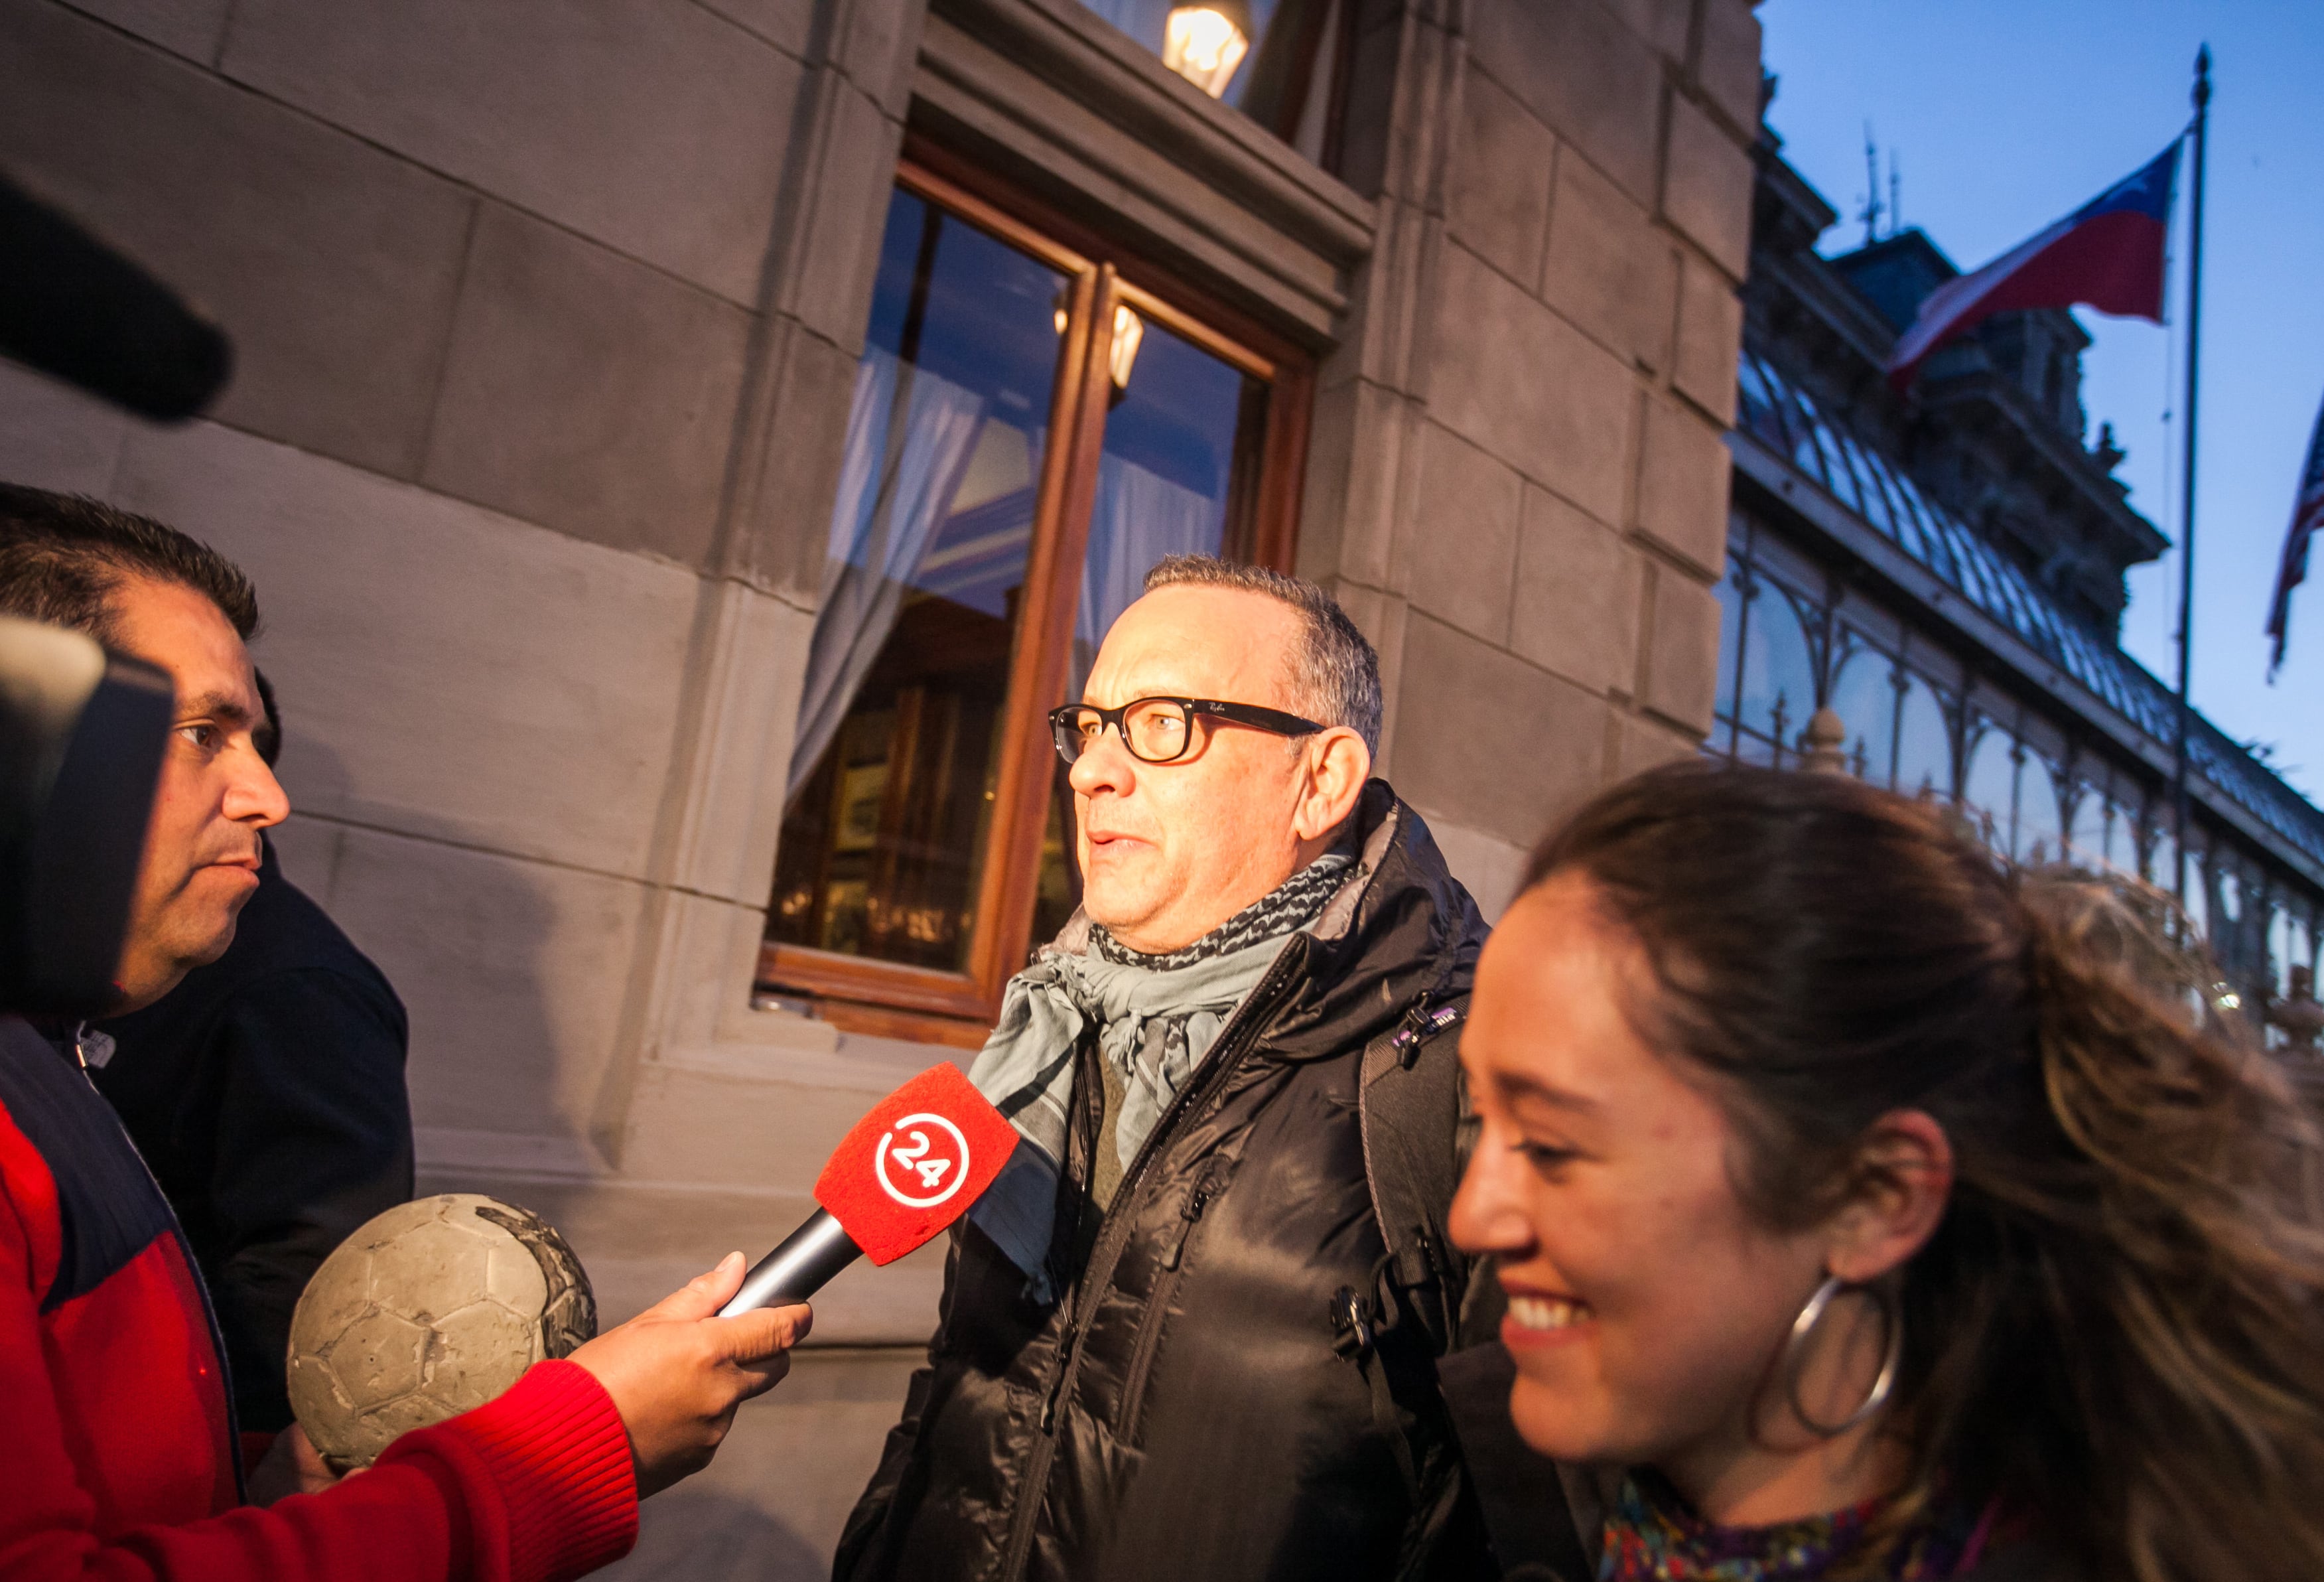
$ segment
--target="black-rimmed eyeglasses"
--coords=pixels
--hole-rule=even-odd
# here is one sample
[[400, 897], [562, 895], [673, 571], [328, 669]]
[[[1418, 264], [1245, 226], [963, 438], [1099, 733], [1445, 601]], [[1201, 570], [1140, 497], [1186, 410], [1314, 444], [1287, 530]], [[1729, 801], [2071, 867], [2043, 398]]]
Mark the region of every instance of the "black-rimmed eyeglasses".
[[1111, 726], [1119, 733], [1131, 754], [1145, 763], [1166, 763], [1184, 756], [1194, 745], [1193, 719], [1198, 714], [1294, 738], [1317, 734], [1326, 727], [1296, 715], [1259, 706], [1185, 697], [1141, 697], [1112, 709], [1088, 705], [1068, 705], [1051, 711], [1048, 717], [1058, 754], [1071, 764]]

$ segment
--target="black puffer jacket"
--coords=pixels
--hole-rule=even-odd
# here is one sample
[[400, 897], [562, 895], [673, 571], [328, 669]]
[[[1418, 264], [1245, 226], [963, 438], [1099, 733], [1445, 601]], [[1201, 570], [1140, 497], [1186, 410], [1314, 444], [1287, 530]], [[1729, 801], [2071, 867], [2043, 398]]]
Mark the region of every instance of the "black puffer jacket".
[[[839, 1582], [1233, 1582], [1237, 1578], [1345, 1582], [1495, 1574], [1419, 1321], [1395, 1322], [1360, 1358], [1333, 1320], [1337, 1293], [1377, 1289], [1384, 1246], [1366, 1171], [1358, 1088], [1361, 1052], [1374, 1040], [1441, 1024], [1410, 1013], [1463, 1004], [1485, 926], [1418, 818], [1374, 781], [1357, 815], [1364, 881], [1287, 947], [1157, 1125], [1098, 1224], [1084, 1187], [1099, 1123], [1094, 1044], [1080, 1050], [1056, 1254], [1076, 1276], [1053, 1308], [1028, 1302], [1023, 1274], [973, 1226], [954, 1232], [938, 1329], [876, 1474], [845, 1529], [834, 1572]], [[1451, 1037], [1440, 1037], [1425, 1058], [1452, 1058]]]

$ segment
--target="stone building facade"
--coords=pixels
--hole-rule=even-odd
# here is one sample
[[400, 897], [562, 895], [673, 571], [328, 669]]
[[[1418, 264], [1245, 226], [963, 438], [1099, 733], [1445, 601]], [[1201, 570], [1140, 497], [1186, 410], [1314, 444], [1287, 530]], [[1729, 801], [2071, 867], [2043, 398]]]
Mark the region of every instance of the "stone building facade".
[[[1758, 23], [1740, 0], [1258, 0], [1250, 59], [1220, 97], [1167, 67], [1165, 0], [0, 0], [0, 167], [95, 226], [212, 310], [237, 346], [236, 377], [207, 420], [156, 429], [0, 365], [0, 476], [94, 495], [184, 526], [254, 574], [267, 621], [256, 651], [286, 709], [284, 865], [382, 964], [410, 1005], [423, 1186], [496, 1192], [563, 1225], [618, 1318], [733, 1247], [759, 1250], [798, 1221], [826, 1149], [877, 1094], [977, 1039], [999, 976], [1072, 895], [1038, 722], [1157, 547], [1216, 547], [1326, 580], [1380, 648], [1389, 708], [1380, 769], [1420, 810], [1489, 911], [1506, 902], [1523, 849], [1560, 810], [1613, 777], [1695, 749], [1713, 723], [1736, 373], [1759, 102]], [[628, 1576], [819, 1575], [928, 1328], [939, 1263], [930, 1253], [833, 1286], [807, 1355], [705, 1475], [653, 1503]]]

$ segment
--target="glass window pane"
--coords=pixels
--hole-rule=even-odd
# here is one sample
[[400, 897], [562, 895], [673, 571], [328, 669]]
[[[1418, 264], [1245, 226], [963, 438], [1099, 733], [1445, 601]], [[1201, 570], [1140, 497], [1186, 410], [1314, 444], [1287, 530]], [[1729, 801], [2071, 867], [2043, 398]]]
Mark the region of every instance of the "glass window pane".
[[1858, 480], [1854, 470], [1850, 447], [1840, 434], [1827, 425], [1820, 430], [1819, 436], [1827, 457], [1827, 469], [1833, 493], [1852, 511], [1863, 514]]
[[2171, 891], [2175, 882], [2176, 865], [2175, 843], [2165, 823], [2158, 823], [2152, 832], [2142, 871], [2148, 883], [2167, 893]]
[[1740, 721], [1746, 727], [1766, 735], [1788, 752], [1813, 708], [1813, 672], [1807, 639], [1795, 606], [1786, 591], [1762, 577], [1751, 601], [1740, 677]]
[[1904, 530], [1897, 523], [1893, 496], [1888, 488], [1886, 462], [1874, 452], [1858, 447], [1853, 453], [1862, 481], [1862, 502], [1866, 519], [1886, 537], [1901, 542]]
[[965, 967], [985, 838], [1059, 342], [1055, 316], [1065, 277], [900, 189], [892, 199], [853, 405], [792, 761], [768, 933], [775, 940], [950, 971]]
[[[1726, 571], [1714, 591], [1720, 607], [1718, 682], [1714, 711], [1719, 719], [1730, 721], [1736, 718], [1742, 641], [1745, 629], [1745, 599], [1738, 582], [1739, 564], [1731, 558], [1727, 561]], [[1714, 732], [1713, 746], [1725, 746], [1729, 744], [1716, 740], [1720, 733]]]
[[1898, 713], [1895, 789], [1908, 794], [1930, 794], [1950, 800], [1955, 789], [1948, 713], [1937, 692], [1924, 678], [1908, 672]]
[[2015, 855], [2014, 825], [2016, 800], [2017, 747], [2008, 732], [1987, 721], [1971, 745], [1968, 772], [1964, 781], [1962, 799], [1973, 811], [1989, 843], [2005, 855]]
[[2027, 752], [2024, 756], [2017, 791], [2015, 847], [2020, 861], [2029, 864], [2052, 863], [2063, 859], [2061, 799], [2056, 776], [2038, 754]]
[[[2194, 936], [2208, 945], [2212, 944], [2212, 921], [2209, 901], [2209, 887], [2202, 850], [2190, 842], [2185, 859], [2186, 893], [2183, 898], [2183, 906]], [[2167, 889], [2174, 883], [2175, 870], [2165, 851], [2166, 859], [2157, 876], [2157, 882]], [[2200, 837], [2200, 829], [2197, 828], [2190, 830]]]
[[[1169, 554], [1226, 552], [1241, 537], [1257, 476], [1270, 393], [1268, 385], [1124, 306], [1117, 315], [1113, 369], [1118, 389], [1107, 420], [1074, 626], [1065, 698], [1078, 698], [1105, 634], [1120, 613], [1139, 596], [1147, 571]], [[1062, 763], [1055, 779], [1050, 822], [1056, 844], [1044, 852], [1034, 928], [1034, 939], [1047, 940], [1063, 927], [1079, 901], [1079, 880], [1070, 859], [1071, 794]]]
[[1788, 450], [1788, 438], [1783, 434], [1776, 407], [1777, 399], [1757, 358], [1747, 351], [1738, 361], [1738, 427], [1761, 438], [1780, 451]]
[[2143, 871], [2139, 857], [2137, 833], [2138, 812], [2135, 805], [2118, 797], [2110, 803], [2105, 849], [2106, 861], [2114, 868], [2127, 874], [2137, 874]]
[[1794, 437], [1793, 458], [1794, 464], [1818, 482], [1832, 488], [1826, 468], [1821, 416], [1812, 398], [1795, 387], [1791, 390], [1793, 408], [1788, 422]]
[[1847, 751], [1850, 768], [1877, 785], [1892, 784], [1895, 768], [1895, 718], [1898, 698], [1895, 662], [1877, 650], [1861, 646], [1846, 660], [1833, 689], [1830, 703], [1848, 730]]
[[[1232, 537], [1231, 517], [1255, 478], [1269, 393], [1267, 385], [1170, 331], [1122, 308], [1117, 317], [1118, 335], [1135, 334], [1135, 353], [1126, 361], [1127, 380], [1108, 416], [1077, 612], [1067, 697], [1077, 698], [1103, 635], [1121, 612], [1139, 597], [1146, 573], [1167, 555], [1221, 552]], [[1118, 346], [1115, 373], [1126, 369]]]
[[2106, 847], [2108, 823], [2107, 797], [2102, 787], [2082, 780], [2074, 785], [2076, 801], [2071, 823], [2067, 831], [2068, 858], [2088, 867], [2104, 867], [2107, 862]]

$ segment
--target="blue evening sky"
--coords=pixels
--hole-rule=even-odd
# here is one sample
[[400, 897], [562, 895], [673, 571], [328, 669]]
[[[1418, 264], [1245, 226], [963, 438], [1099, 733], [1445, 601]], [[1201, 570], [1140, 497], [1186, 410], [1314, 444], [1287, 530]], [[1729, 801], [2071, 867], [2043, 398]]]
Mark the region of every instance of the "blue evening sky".
[[[2324, 384], [2324, 3], [2295, 0], [1765, 0], [1765, 66], [1782, 79], [1769, 117], [1788, 158], [1844, 215], [1821, 243], [1831, 253], [1861, 242], [1867, 120], [1882, 149], [1882, 202], [1891, 149], [1900, 159], [1904, 224], [1920, 227], [1965, 270], [1979, 266], [2144, 164], [2186, 123], [2195, 50], [2208, 40], [2215, 60], [2206, 228], [2193, 693], [2197, 706], [2232, 737], [2275, 744], [2278, 771], [2314, 800], [2324, 800], [2324, 544], [2292, 603], [2290, 650], [2275, 685], [2266, 685], [2265, 613], [2284, 531]], [[2183, 167], [2173, 243], [2171, 328], [2076, 310], [2097, 341], [2084, 359], [2089, 428], [2113, 421], [2134, 507], [2180, 540], [2184, 235], [2191, 166]], [[2179, 563], [2176, 550], [2131, 573], [2124, 645], [2167, 683], [2175, 684]]]

